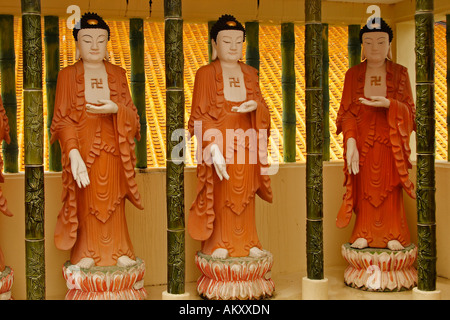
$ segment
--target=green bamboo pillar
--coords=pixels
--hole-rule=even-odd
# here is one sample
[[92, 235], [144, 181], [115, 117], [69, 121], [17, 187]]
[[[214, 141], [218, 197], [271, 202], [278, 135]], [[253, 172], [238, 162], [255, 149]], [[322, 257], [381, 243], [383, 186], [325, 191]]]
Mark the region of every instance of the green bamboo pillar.
[[130, 49], [131, 61], [131, 81], [130, 85], [133, 102], [137, 109], [140, 120], [140, 134], [141, 138], [140, 141], [136, 141], [136, 155], [137, 159], [136, 166], [138, 168], [147, 168], [147, 124], [146, 117], [145, 84], [144, 46], [144, 32], [143, 19], [137, 18], [131, 18], [129, 24]]
[[164, 0], [165, 28], [165, 58], [166, 80], [166, 137], [167, 153], [166, 162], [167, 172], [166, 176], [167, 204], [168, 242], [168, 278], [167, 293], [172, 294], [183, 294], [185, 291], [185, 230], [184, 207], [184, 161], [176, 161], [183, 160], [185, 155], [179, 155], [176, 159], [172, 157], [172, 151], [174, 147], [185, 141], [180, 136], [180, 140], [172, 141], [172, 135], [175, 131], [184, 129], [184, 105], [185, 99], [184, 95], [183, 76], [184, 61], [183, 56], [183, 25], [181, 0]]
[[45, 54], [46, 69], [45, 72], [46, 85], [47, 107], [47, 128], [49, 151], [49, 171], [62, 171], [61, 152], [59, 140], [52, 144], [50, 144], [51, 135], [50, 131], [54, 110], [57, 79], [60, 68], [59, 59], [59, 20], [58, 16], [44, 16], [44, 32]]
[[349, 68], [350, 68], [360, 63], [361, 63], [361, 44], [359, 38], [359, 34], [361, 29], [361, 25], [349, 25], [348, 28], [348, 54]]
[[418, 289], [422, 291], [434, 291], [436, 287], [436, 230], [435, 213], [436, 207], [435, 196], [435, 84], [434, 19], [433, 11], [434, 7], [433, 0], [416, 0], [415, 29], [416, 73], [416, 121], [417, 167], [417, 210], [418, 218], [417, 222], [418, 242]]
[[260, 65], [259, 42], [259, 21], [250, 21], [245, 23], [246, 37], [246, 64], [247, 64], [255, 68], [259, 71]]
[[296, 121], [295, 98], [295, 88], [296, 84], [294, 63], [295, 59], [295, 42], [294, 23], [290, 22], [281, 24], [281, 46], [282, 68], [282, 91], [283, 111], [282, 115], [283, 127], [283, 154], [284, 162], [296, 162]]
[[212, 27], [216, 22], [217, 21], [208, 21], [208, 51], [209, 63], [213, 62], [212, 61], [211, 56], [212, 58], [212, 46], [211, 42], [210, 31]]
[[[450, 74], [449, 70], [450, 62], [450, 15], [446, 15], [446, 33], [447, 55], [447, 89], [449, 88], [450, 84]], [[450, 105], [450, 92], [448, 89], [447, 92], [447, 123], [448, 137], [450, 137], [450, 114], [448, 106]], [[450, 161], [450, 150], [449, 143], [447, 143], [447, 160]]]
[[322, 77], [323, 79], [322, 46], [321, 0], [305, 0], [306, 33], [305, 40], [305, 69], [306, 91], [305, 95], [306, 107], [306, 150], [307, 148], [306, 175], [307, 219], [306, 223], [307, 231], [307, 278], [317, 280], [324, 278], [323, 254], [323, 183], [322, 170], [323, 134]]
[[322, 87], [323, 91], [323, 138], [324, 136], [323, 145], [323, 161], [330, 161], [330, 145], [329, 110], [330, 99], [329, 88], [329, 50], [328, 46], [329, 28], [328, 24], [322, 24], [323, 29], [322, 31], [323, 63]]
[[45, 268], [44, 223], [44, 178], [43, 155], [43, 105], [42, 82], [42, 59], [41, 10], [40, 0], [21, 0], [22, 11], [23, 71], [24, 127], [25, 169], [25, 238], [26, 260], [26, 277], [27, 299], [32, 300], [45, 299]]
[[15, 63], [14, 40], [14, 19], [13, 15], [0, 15], [0, 61], [1, 85], [1, 94], [3, 102], [10, 128], [10, 135], [11, 141], [9, 145], [3, 142], [3, 149], [4, 171], [10, 173], [18, 173], [18, 152], [17, 129], [17, 104], [15, 78]]

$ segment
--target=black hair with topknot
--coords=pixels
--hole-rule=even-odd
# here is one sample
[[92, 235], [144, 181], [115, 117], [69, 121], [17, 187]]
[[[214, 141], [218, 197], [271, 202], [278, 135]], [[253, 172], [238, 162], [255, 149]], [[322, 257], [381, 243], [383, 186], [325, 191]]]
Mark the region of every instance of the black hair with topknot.
[[73, 36], [76, 42], [77, 40], [78, 42], [78, 32], [83, 29], [102, 29], [107, 30], [108, 34], [108, 40], [110, 40], [110, 29], [106, 22], [104, 21], [102, 17], [95, 13], [88, 12], [84, 14], [83, 15], [79, 21], [78, 21], [73, 29]]
[[212, 27], [210, 31], [210, 38], [214, 40], [216, 43], [217, 39], [217, 36], [220, 31], [227, 30], [239, 30], [243, 31], [244, 34], [243, 41], [245, 41], [245, 29], [243, 25], [233, 16], [228, 14], [224, 14], [226, 15], [222, 15]]
[[[375, 32], [384, 32], [388, 34], [389, 36], [389, 42], [392, 42], [393, 36], [393, 32], [390, 26], [380, 17], [379, 19], [381, 24], [377, 25], [376, 23], [378, 18], [368, 20], [368, 21], [364, 27], [360, 30], [359, 38], [361, 43], [362, 43], [362, 37], [364, 33]], [[371, 24], [372, 28], [372, 29], [369, 28], [368, 24]]]

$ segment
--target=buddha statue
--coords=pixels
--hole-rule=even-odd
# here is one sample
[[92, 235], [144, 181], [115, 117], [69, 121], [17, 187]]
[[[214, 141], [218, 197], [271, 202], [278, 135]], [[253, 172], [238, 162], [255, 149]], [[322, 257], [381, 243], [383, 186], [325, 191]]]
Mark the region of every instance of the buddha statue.
[[269, 176], [260, 170], [267, 164], [267, 142], [270, 128], [270, 113], [260, 91], [257, 69], [241, 62], [243, 45], [245, 40], [245, 28], [232, 15], [222, 15], [211, 29], [212, 62], [200, 68], [196, 73], [190, 119], [188, 125], [191, 136], [196, 135], [198, 143], [197, 158], [202, 160], [197, 163], [197, 175], [198, 181], [196, 198], [189, 211], [188, 222], [188, 231], [192, 238], [202, 241], [202, 253], [220, 259], [231, 257], [262, 257], [265, 253], [258, 238], [255, 222], [255, 199], [257, 194], [265, 201], [272, 202], [272, 193]]
[[394, 33], [384, 20], [380, 19], [380, 24], [365, 25], [360, 32], [360, 40], [362, 44], [362, 63], [349, 69], [346, 74], [341, 102], [336, 122], [338, 134], [343, 132], [344, 144], [344, 169], [346, 190], [336, 223], [339, 228], [347, 227], [353, 212], [357, 215], [350, 241], [352, 248], [361, 249], [368, 247], [375, 248], [385, 248], [396, 251], [402, 250], [411, 243], [403, 202], [403, 191], [415, 200], [414, 186], [409, 177], [408, 169], [412, 168], [409, 158], [411, 153], [409, 143], [411, 134], [415, 127], [415, 109], [408, 72], [406, 68], [392, 61], [391, 52], [391, 44]]
[[130, 95], [125, 69], [107, 62], [107, 44], [110, 37], [110, 30], [106, 22], [96, 13], [85, 13], [78, 24], [73, 30], [77, 52], [78, 62], [61, 70], [58, 76], [55, 103], [55, 109], [51, 129], [51, 142], [59, 140], [62, 152], [62, 160], [63, 206], [58, 216], [54, 237], [57, 248], [64, 250], [71, 250], [70, 263], [81, 268], [90, 268], [96, 266], [110, 266], [129, 267], [137, 263], [126, 224], [125, 209], [125, 198], [138, 208], [143, 209], [135, 178], [135, 138], [139, 140], [139, 117]]

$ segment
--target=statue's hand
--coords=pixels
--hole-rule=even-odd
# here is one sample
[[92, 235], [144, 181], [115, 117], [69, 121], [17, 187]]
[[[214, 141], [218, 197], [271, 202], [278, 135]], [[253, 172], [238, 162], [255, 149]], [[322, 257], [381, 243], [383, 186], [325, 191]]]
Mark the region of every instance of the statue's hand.
[[76, 182], [79, 188], [85, 187], [89, 185], [91, 183], [90, 182], [86, 166], [80, 154], [78, 149], [72, 149], [69, 153], [69, 157], [71, 165], [71, 168], [74, 179]]
[[257, 109], [257, 102], [253, 100], [249, 100], [249, 101], [244, 102], [239, 106], [235, 106], [231, 108], [231, 111], [236, 112], [243, 113], [247, 113], [253, 111]]
[[225, 160], [217, 144], [213, 144], [211, 147], [211, 155], [212, 159], [216, 172], [220, 179], [222, 181], [224, 177], [227, 181], [229, 178], [229, 176], [226, 170], [226, 165]]
[[381, 96], [372, 96], [368, 98], [372, 99], [370, 100], [363, 98], [361, 98], [359, 99], [362, 104], [363, 102], [363, 104], [375, 107], [380, 107], [389, 108], [390, 106], [390, 100], [385, 97]]
[[97, 100], [103, 105], [98, 106], [91, 104], [87, 103], [86, 106], [86, 110], [87, 112], [99, 114], [104, 113], [102, 114], [109, 113], [117, 113], [118, 111], [118, 107], [116, 103], [111, 100]]
[[347, 166], [349, 174], [355, 174], [359, 173], [359, 153], [357, 148], [356, 141], [354, 138], [349, 138], [347, 141], [347, 150], [346, 154], [347, 160]]

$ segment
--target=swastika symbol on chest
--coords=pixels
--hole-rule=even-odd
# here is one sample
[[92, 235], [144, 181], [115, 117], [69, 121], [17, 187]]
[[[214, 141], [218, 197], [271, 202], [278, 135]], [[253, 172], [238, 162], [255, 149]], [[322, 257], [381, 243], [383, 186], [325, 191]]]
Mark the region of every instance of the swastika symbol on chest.
[[98, 78], [94, 78], [92, 79], [91, 80], [91, 85], [92, 89], [103, 89], [103, 83], [102, 78], [96, 79]]
[[381, 86], [381, 76], [371, 76], [370, 81], [371, 86]]
[[239, 78], [230, 77], [229, 80], [229, 86], [232, 87], [240, 87], [240, 82]]

